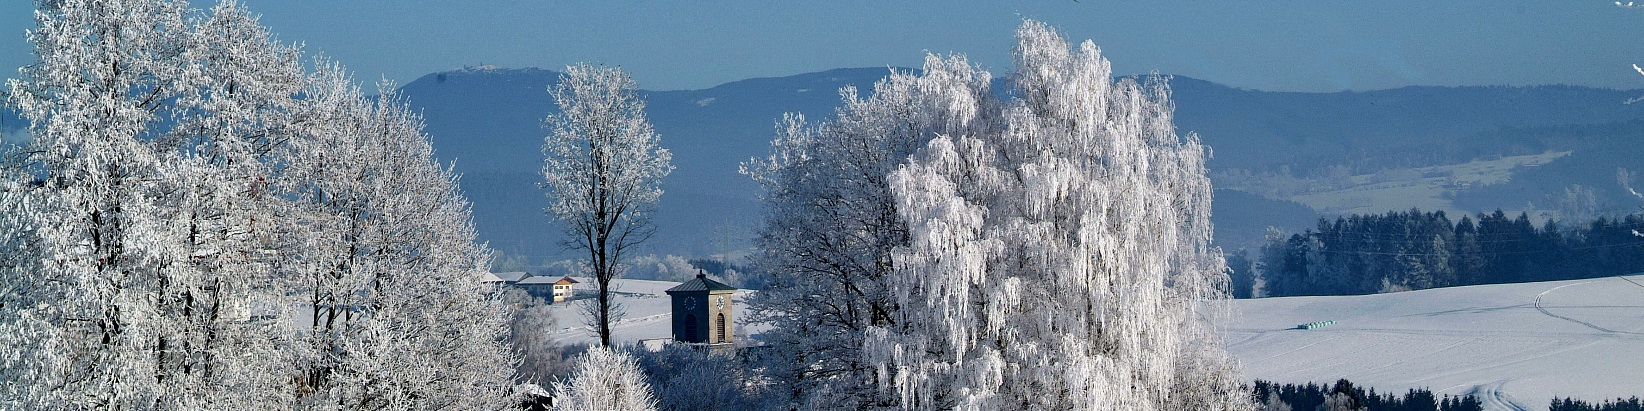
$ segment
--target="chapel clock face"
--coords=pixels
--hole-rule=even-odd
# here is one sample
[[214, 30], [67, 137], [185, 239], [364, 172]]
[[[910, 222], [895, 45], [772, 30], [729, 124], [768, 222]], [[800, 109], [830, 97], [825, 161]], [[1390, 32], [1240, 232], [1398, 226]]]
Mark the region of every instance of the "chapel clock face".
[[719, 309], [724, 307], [724, 298], [723, 296], [718, 296], [720, 297], [717, 297], [716, 305]]
[[686, 297], [683, 301], [684, 308], [689, 309], [693, 309], [696, 307], [697, 303], [696, 299], [693, 297]]

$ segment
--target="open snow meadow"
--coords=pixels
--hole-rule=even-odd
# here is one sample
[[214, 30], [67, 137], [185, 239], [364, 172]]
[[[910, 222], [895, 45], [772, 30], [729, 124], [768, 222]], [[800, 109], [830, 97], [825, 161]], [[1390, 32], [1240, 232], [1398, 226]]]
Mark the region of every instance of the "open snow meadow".
[[[1283, 383], [1331, 383], [1342, 377], [1381, 392], [1400, 392], [1412, 388], [1427, 388], [1440, 395], [1477, 395], [1489, 410], [1544, 410], [1554, 396], [1596, 400], [1637, 395], [1637, 387], [1644, 386], [1644, 370], [1635, 359], [1644, 357], [1644, 275], [1597, 279], [1456, 287], [1371, 295], [1262, 298], [1233, 300], [1231, 320], [1226, 326], [1229, 351], [1240, 360], [1248, 377]], [[613, 326], [613, 340], [621, 344], [670, 337], [667, 289], [677, 282], [621, 279], [617, 300], [627, 306], [628, 316]], [[598, 341], [581, 326], [582, 315], [574, 303], [553, 305], [558, 327], [552, 336], [562, 344], [586, 344]], [[734, 301], [739, 318], [746, 315], [747, 290], [741, 290]], [[1319, 321], [1336, 321], [1332, 325], [1304, 331], [1296, 326]], [[758, 331], [765, 327], [738, 324], [738, 330]]]
[[[1644, 386], [1644, 370], [1635, 359], [1644, 357], [1644, 275], [1597, 279], [1455, 287], [1373, 295], [1290, 297], [1234, 300], [1226, 329], [1229, 351], [1240, 360], [1247, 377], [1283, 383], [1331, 383], [1342, 377], [1380, 392], [1400, 393], [1409, 388], [1427, 388], [1440, 395], [1477, 395], [1489, 410], [1545, 410], [1553, 396], [1596, 400], [1637, 395], [1637, 387]], [[678, 282], [619, 279], [618, 301], [626, 305], [628, 316], [613, 326], [613, 341], [621, 344], [670, 337], [667, 290]], [[553, 305], [558, 326], [551, 336], [562, 344], [590, 344], [598, 340], [581, 325], [583, 315], [574, 302]], [[748, 290], [741, 290], [733, 301], [739, 317], [746, 318]], [[1307, 330], [1297, 329], [1300, 324], [1334, 320], [1333, 325]], [[759, 332], [764, 326], [738, 324], [739, 334]]]
[[[613, 342], [619, 344], [631, 344], [643, 340], [671, 338], [671, 326], [670, 299], [664, 291], [681, 283], [677, 282], [627, 279], [612, 280], [615, 285], [615, 301], [625, 306], [627, 314], [624, 318], [612, 325]], [[578, 303], [593, 297], [591, 288], [585, 288], [588, 292], [578, 294], [577, 299], [552, 305], [551, 309], [557, 325], [550, 337], [563, 345], [582, 344], [597, 344], [598, 336], [587, 331], [582, 309]], [[733, 308], [739, 321], [747, 313], [746, 299], [750, 290], [738, 290], [732, 300]], [[745, 326], [739, 323], [735, 328], [739, 338], [743, 335]], [[589, 285], [593, 279], [586, 277], [572, 277]], [[765, 327], [753, 326], [746, 328], [757, 332]]]
[[[1236, 300], [1227, 330], [1228, 350], [1240, 360], [1248, 377], [1283, 383], [1330, 383], [1342, 377], [1385, 393], [1425, 387], [1437, 394], [1474, 394], [1484, 401], [1488, 410], [1545, 410], [1553, 396], [1595, 400], [1637, 395], [1644, 382], [1644, 306], [1644, 274], [1596, 279], [1457, 287], [1361, 296], [1292, 297]], [[1334, 325], [1308, 330], [1296, 329], [1299, 324], [1334, 320]]]

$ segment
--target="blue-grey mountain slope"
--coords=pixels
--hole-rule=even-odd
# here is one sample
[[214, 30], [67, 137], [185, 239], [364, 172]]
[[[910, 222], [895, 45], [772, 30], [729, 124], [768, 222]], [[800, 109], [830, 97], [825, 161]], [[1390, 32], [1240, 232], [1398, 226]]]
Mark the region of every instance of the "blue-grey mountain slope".
[[[1367, 92], [1313, 93], [1269, 92], [1234, 88], [1180, 76], [1171, 78], [1180, 132], [1196, 132], [1213, 149], [1212, 171], [1236, 169], [1271, 171], [1286, 168], [1300, 178], [1335, 165], [1367, 173], [1380, 169], [1461, 163], [1478, 157], [1521, 154], [1553, 149], [1583, 151], [1606, 146], [1644, 146], [1607, 131], [1635, 128], [1644, 117], [1644, 106], [1621, 103], [1644, 92], [1561, 86], [1519, 87], [1413, 87]], [[738, 81], [702, 90], [646, 91], [649, 118], [674, 156], [675, 172], [664, 180], [665, 191], [656, 214], [657, 235], [638, 252], [700, 256], [745, 248], [760, 220], [757, 186], [736, 171], [740, 162], [767, 153], [775, 122], [786, 112], [800, 112], [813, 119], [830, 118], [839, 102], [838, 88], [853, 84], [866, 93], [888, 68], [858, 68]], [[534, 263], [572, 257], [559, 249], [560, 230], [541, 211], [546, 202], [536, 183], [540, 180], [542, 120], [555, 107], [546, 90], [559, 73], [540, 69], [473, 68], [427, 75], [404, 86], [401, 92], [425, 115], [438, 159], [455, 162], [464, 190], [473, 202], [479, 235], [506, 256], [524, 256]], [[1268, 224], [1296, 231], [1317, 215], [1270, 212], [1275, 209], [1296, 210], [1292, 203], [1272, 202], [1241, 195], [1238, 210], [1217, 206], [1218, 236], [1243, 246], [1258, 238]], [[1547, 195], [1541, 192], [1504, 196], [1491, 192], [1469, 206], [1513, 209]], [[1578, 136], [1552, 136], [1534, 129], [1587, 124], [1592, 131]], [[1578, 167], [1583, 170], [1622, 167], [1634, 159], [1599, 156], [1608, 163]], [[1612, 176], [1580, 176], [1581, 184], [1618, 188]]]
[[[844, 69], [780, 78], [749, 79], [702, 90], [646, 91], [647, 115], [662, 137], [661, 144], [673, 152], [676, 170], [663, 181], [665, 191], [654, 218], [658, 233], [639, 252], [701, 256], [743, 249], [760, 219], [756, 185], [738, 173], [739, 163], [767, 153], [775, 121], [786, 112], [801, 112], [816, 116], [829, 116], [839, 101], [838, 88], [851, 84], [866, 89], [888, 72], [885, 68]], [[405, 85], [401, 90], [415, 109], [422, 110], [439, 159], [455, 162], [464, 190], [474, 205], [475, 222], [482, 237], [505, 256], [525, 256], [533, 262], [573, 257], [560, 249], [561, 231], [541, 210], [547, 203], [536, 183], [541, 180], [543, 119], [556, 107], [545, 89], [558, 80], [558, 73], [549, 70], [479, 68], [431, 74]]]

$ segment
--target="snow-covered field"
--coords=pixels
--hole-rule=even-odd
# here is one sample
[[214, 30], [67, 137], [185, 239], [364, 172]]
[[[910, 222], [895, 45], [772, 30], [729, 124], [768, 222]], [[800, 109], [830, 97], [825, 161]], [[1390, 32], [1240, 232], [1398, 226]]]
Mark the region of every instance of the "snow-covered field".
[[[1300, 297], [1240, 300], [1233, 303], [1233, 316], [1226, 328], [1230, 351], [1240, 359], [1248, 377], [1279, 382], [1332, 382], [1341, 378], [1385, 392], [1425, 386], [1438, 394], [1477, 394], [1492, 410], [1544, 410], [1553, 396], [1574, 397], [1590, 401], [1644, 395], [1644, 275], [1583, 280], [1460, 287], [1364, 296]], [[1294, 329], [1296, 325], [1333, 319], [1336, 324], [1312, 330]]]
[[[627, 316], [613, 326], [613, 341], [618, 344], [634, 343], [646, 339], [671, 338], [671, 324], [670, 301], [664, 291], [681, 283], [676, 282], [644, 280], [614, 279], [616, 286], [616, 301], [625, 305]], [[583, 300], [592, 300], [594, 287], [591, 278], [572, 277], [581, 283], [576, 286], [579, 300], [552, 305], [552, 310], [559, 326], [551, 335], [562, 344], [582, 344], [597, 343], [598, 337], [589, 333], [583, 325], [583, 312], [577, 305]], [[738, 290], [732, 300], [739, 337], [744, 327], [740, 324], [747, 309], [745, 300], [750, 290]]]
[[[1384, 392], [1426, 387], [1438, 394], [1476, 394], [1491, 410], [1544, 410], [1552, 396], [1571, 397], [1591, 401], [1644, 394], [1644, 275], [1585, 280], [1459, 287], [1364, 296], [1296, 297], [1233, 301], [1233, 318], [1226, 328], [1230, 351], [1240, 359], [1248, 378], [1274, 381], [1331, 383], [1341, 378]], [[663, 291], [679, 283], [662, 281], [620, 280], [619, 300], [628, 306], [628, 316], [614, 327], [615, 338], [620, 344], [670, 336], [669, 300]], [[592, 343], [597, 339], [581, 329], [581, 312], [571, 303], [552, 308], [560, 324], [553, 336], [564, 344]], [[739, 320], [745, 315], [747, 291], [739, 291], [733, 301]], [[1312, 330], [1295, 329], [1296, 325], [1332, 319], [1336, 324]], [[591, 285], [581, 278], [580, 291], [591, 294]]]

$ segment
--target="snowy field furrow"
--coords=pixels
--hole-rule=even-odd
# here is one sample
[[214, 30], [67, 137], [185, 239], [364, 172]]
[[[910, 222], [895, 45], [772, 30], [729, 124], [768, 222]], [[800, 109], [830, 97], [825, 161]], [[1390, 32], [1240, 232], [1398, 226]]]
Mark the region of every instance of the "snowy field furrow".
[[[1636, 277], [1460, 287], [1363, 296], [1297, 297], [1234, 301], [1233, 316], [1225, 328], [1230, 352], [1240, 359], [1248, 377], [1284, 383], [1329, 383], [1341, 378], [1384, 392], [1426, 387], [1441, 395], [1475, 394], [1492, 410], [1544, 410], [1555, 395], [1593, 401], [1644, 394], [1644, 287]], [[1295, 329], [1298, 324], [1334, 319], [1335, 325], [1309, 330]]]

